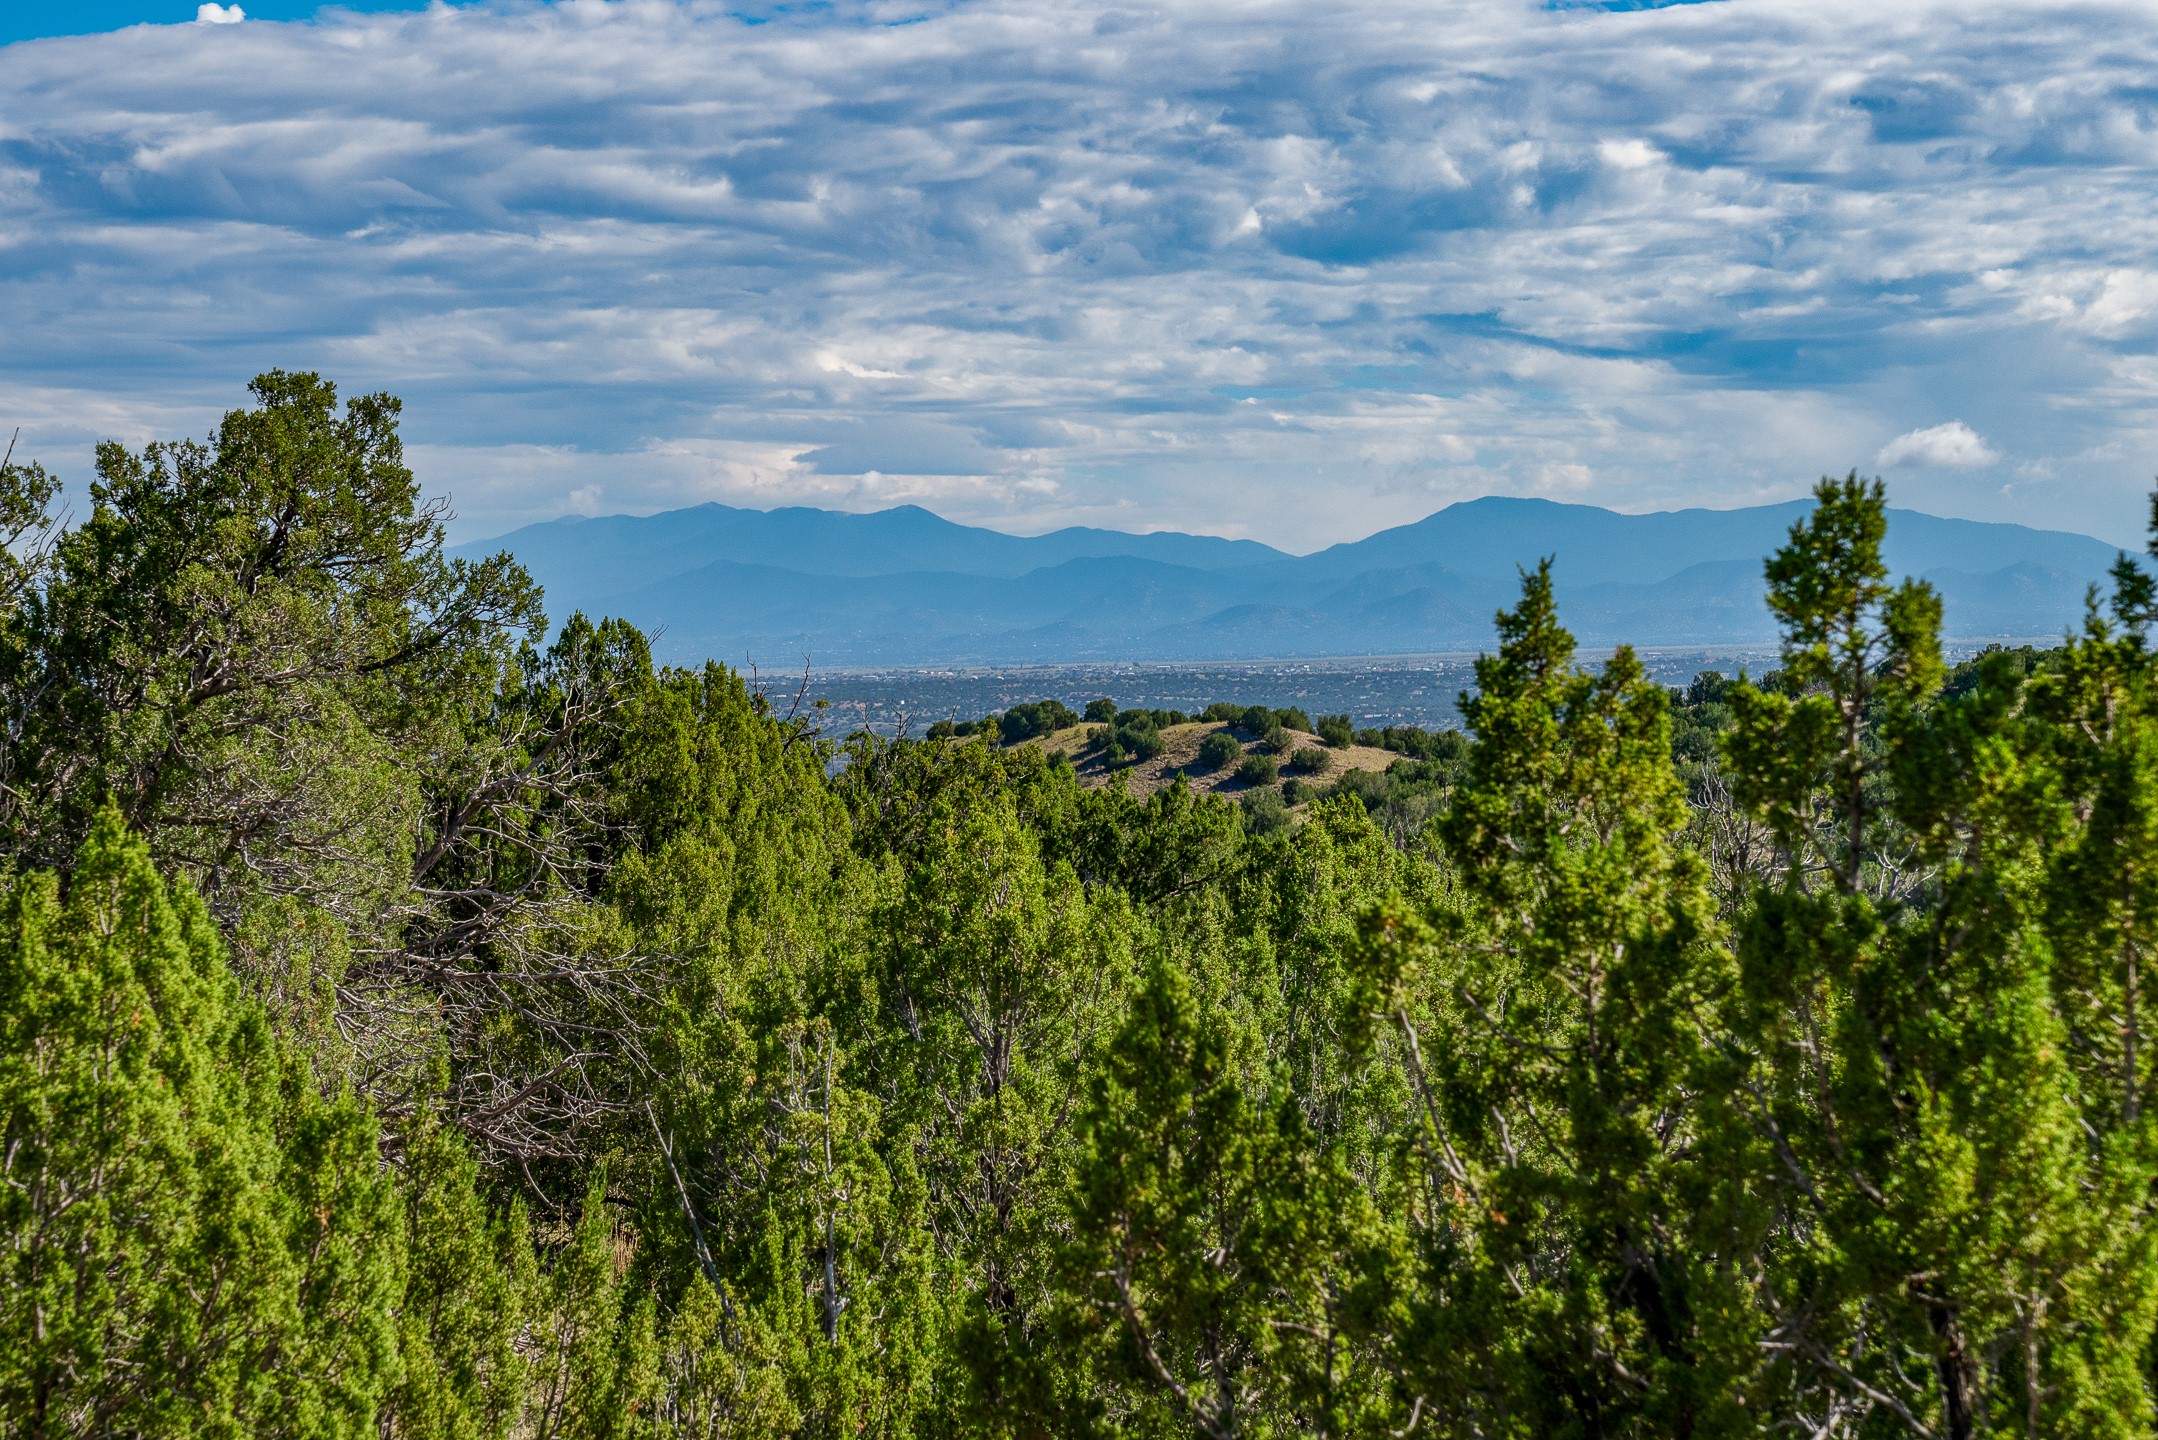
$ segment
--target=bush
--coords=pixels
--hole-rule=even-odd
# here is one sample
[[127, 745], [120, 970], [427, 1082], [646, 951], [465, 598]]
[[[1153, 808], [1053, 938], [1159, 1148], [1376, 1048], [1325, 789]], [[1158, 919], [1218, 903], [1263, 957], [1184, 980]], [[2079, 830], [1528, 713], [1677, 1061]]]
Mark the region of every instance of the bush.
[[1119, 724], [1145, 724], [1156, 728], [1185, 723], [1188, 718], [1182, 711], [1163, 709], [1131, 708], [1118, 712], [1116, 719]]
[[1350, 716], [1346, 714], [1321, 716], [1318, 720], [1315, 733], [1330, 747], [1345, 748], [1353, 744], [1355, 739], [1355, 730]]
[[1238, 728], [1252, 735], [1262, 735], [1276, 726], [1273, 712], [1268, 706], [1254, 705], [1243, 710], [1236, 722]]
[[1165, 743], [1157, 729], [1119, 729], [1118, 739], [1122, 746], [1137, 760], [1149, 760], [1157, 757], [1164, 751]]
[[1261, 734], [1259, 741], [1262, 747], [1270, 753], [1279, 756], [1286, 756], [1296, 747], [1296, 737], [1278, 722]]
[[1253, 834], [1266, 834], [1286, 828], [1290, 823], [1287, 806], [1280, 793], [1270, 788], [1248, 792], [1240, 798], [1240, 806], [1247, 831]]
[[1298, 778], [1291, 778], [1282, 786], [1282, 794], [1286, 804], [1292, 807], [1301, 806], [1320, 796], [1321, 789], [1308, 781]]
[[1129, 763], [1131, 758], [1128, 752], [1120, 742], [1112, 728], [1108, 726], [1098, 726], [1090, 734], [1090, 746], [1099, 750], [1103, 763], [1113, 768]]
[[1199, 747], [1198, 758], [1200, 766], [1208, 772], [1218, 771], [1236, 761], [1243, 755], [1243, 747], [1227, 729], [1215, 731], [1208, 735]]
[[1277, 723], [1286, 728], [1310, 733], [1312, 729], [1312, 723], [1307, 713], [1299, 707], [1290, 706], [1276, 709], [1273, 713]]
[[934, 722], [929, 728], [926, 738], [933, 741], [946, 740], [954, 737], [958, 734], [956, 723], [948, 718]]
[[1257, 786], [1271, 786], [1279, 777], [1279, 763], [1272, 755], [1250, 754], [1245, 757], [1236, 772], [1237, 778], [1248, 785]]
[[1289, 762], [1291, 770], [1304, 774], [1322, 774], [1331, 767], [1333, 760], [1331, 752], [1321, 747], [1307, 747], [1294, 751]]
[[1091, 701], [1085, 706], [1084, 719], [1091, 723], [1112, 723], [1117, 716], [1118, 708], [1114, 699], [1103, 697]]
[[1452, 729], [1429, 730], [1412, 726], [1389, 727], [1359, 730], [1355, 737], [1358, 744], [1387, 750], [1421, 760], [1451, 760], [1459, 758], [1467, 749], [1468, 739], [1463, 731]]
[[1106, 761], [1113, 766], [1154, 758], [1161, 754], [1165, 745], [1150, 712], [1142, 710], [1123, 711], [1113, 724], [1096, 733], [1106, 733]]
[[1080, 717], [1059, 701], [1047, 699], [1009, 708], [997, 723], [1000, 736], [1004, 744], [1015, 744], [1030, 738], [1047, 735], [1080, 722]]
[[1231, 702], [1216, 702], [1208, 705], [1199, 718], [1210, 723], [1240, 724], [1246, 708]]

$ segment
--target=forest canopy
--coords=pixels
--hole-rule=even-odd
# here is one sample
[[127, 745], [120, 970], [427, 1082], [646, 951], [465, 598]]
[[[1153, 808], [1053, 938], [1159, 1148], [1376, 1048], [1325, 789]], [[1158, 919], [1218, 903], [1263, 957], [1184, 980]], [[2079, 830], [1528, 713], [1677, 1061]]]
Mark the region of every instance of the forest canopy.
[[[397, 401], [273, 371], [207, 440], [100, 448], [88, 514], [61, 525], [54, 478], [30, 463], [0, 468], [0, 896], [0, 1429], [29, 1436], [1267, 1436], [2146, 1435], [2153, 1431], [2158, 1278], [2148, 965], [2158, 934], [2158, 580], [2128, 556], [2061, 646], [1943, 663], [1937, 595], [1885, 570], [1879, 482], [1827, 479], [1764, 573], [1784, 644], [1775, 673], [1666, 691], [1628, 650], [1584, 665], [1555, 605], [1549, 563], [1527, 575], [1461, 703], [1467, 734], [1410, 741], [1388, 776], [1351, 772], [1291, 817], [1170, 786], [1142, 800], [1003, 742], [1077, 720], [1059, 705], [922, 741], [830, 737], [726, 667], [659, 668], [633, 626], [573, 614], [554, 624], [513, 560], [457, 561], [399, 446]], [[1089, 709], [1128, 753], [1159, 742], [1157, 716]], [[1261, 735], [1286, 720], [1220, 716]]]

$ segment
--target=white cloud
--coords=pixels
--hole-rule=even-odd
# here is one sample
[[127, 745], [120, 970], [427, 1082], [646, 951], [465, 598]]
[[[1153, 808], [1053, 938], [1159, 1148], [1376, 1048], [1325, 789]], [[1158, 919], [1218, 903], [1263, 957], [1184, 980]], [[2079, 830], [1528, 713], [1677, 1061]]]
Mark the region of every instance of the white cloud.
[[1969, 468], [1989, 466], [1997, 462], [2001, 456], [1978, 434], [1961, 420], [1910, 431], [1894, 438], [1876, 454], [1875, 463], [1884, 468], [1907, 466], [1949, 468]]
[[195, 24], [218, 25], [236, 24], [247, 18], [240, 4], [203, 3], [199, 5]]
[[[2142, 0], [2038, 8], [1986, 0], [1763, 0], [1616, 14], [1511, 0], [1168, 0], [1139, 14], [1104, 0], [847, 0], [819, 8], [690, 0], [614, 4], [491, 0], [295, 25], [160, 26], [0, 52], [0, 296], [11, 322], [0, 370], [0, 425], [25, 424], [24, 448], [80, 478], [96, 436], [203, 431], [256, 369], [298, 365], [401, 394], [424, 481], [457, 494], [465, 535], [492, 532], [577, 502], [640, 510], [705, 498], [870, 506], [900, 493], [1016, 529], [1068, 522], [1237, 529], [1299, 549], [1353, 536], [1479, 491], [1548, 492], [1635, 509], [1792, 496], [1910, 413], [1980, 414], [1990, 441], [1929, 441], [1898, 461], [1898, 501], [2125, 535], [2138, 529], [2145, 437], [2158, 432], [2157, 134], [2145, 115], [2158, 29]], [[1993, 451], [2057, 458], [2048, 485], [1979, 496], [1916, 459]]]

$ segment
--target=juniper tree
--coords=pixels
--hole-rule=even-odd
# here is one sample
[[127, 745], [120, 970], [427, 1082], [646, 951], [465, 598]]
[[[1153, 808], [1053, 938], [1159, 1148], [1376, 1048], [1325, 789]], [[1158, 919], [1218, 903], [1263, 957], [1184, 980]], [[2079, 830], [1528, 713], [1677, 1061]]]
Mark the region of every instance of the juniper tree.
[[1403, 1385], [1440, 1425], [1467, 1433], [1708, 1434], [1747, 1427], [1736, 1384], [1751, 1362], [1745, 1298], [1752, 1237], [1706, 1170], [1695, 1097], [1724, 966], [1710, 923], [1700, 863], [1677, 843], [1686, 820], [1683, 789], [1671, 765], [1665, 697], [1623, 647], [1596, 673], [1575, 666], [1572, 636], [1557, 622], [1548, 561], [1524, 578], [1520, 605], [1498, 617], [1499, 649], [1477, 662], [1478, 688], [1460, 702], [1476, 744], [1440, 831], [1462, 889], [1453, 905], [1375, 913], [1365, 954], [1372, 1012], [1397, 1034], [1419, 1100], [1412, 1149], [1421, 1173], [1415, 1216], [1421, 1256], [1393, 1353]]
[[233, 979], [204, 906], [184, 884], [171, 890], [110, 807], [94, 818], [63, 895], [50, 872], [20, 874], [9, 885], [0, 935], [0, 1233], [0, 1426], [23, 1436], [358, 1435], [374, 1432], [376, 1409], [399, 1374], [395, 1306], [403, 1241], [391, 1179], [379, 1168], [373, 1124], [350, 1100], [325, 1100]]
[[[2101, 735], [2089, 699], [2136, 668], [2102, 625], [2072, 649], [2067, 673], [2025, 694], [2012, 666], [1983, 667], [1976, 687], [1939, 703], [1938, 602], [1922, 583], [1886, 584], [1881, 487], [1828, 480], [1767, 571], [1795, 695], [1739, 686], [1727, 757], [1742, 795], [1781, 839], [1782, 872], [1759, 883], [1737, 926], [1742, 998], [1728, 1040], [1748, 1121], [1772, 1153], [1761, 1174], [1778, 1188], [1779, 1240], [1767, 1272], [1766, 1403], [1811, 1425], [1963, 1437], [2001, 1428], [2032, 1434], [2142, 1434], [2152, 1422], [2145, 1378], [2158, 1276], [2149, 1220], [2150, 1149], [2114, 1065], [2075, 1063], [2108, 1008], [2092, 969], [2122, 978], [2123, 929], [2091, 914], [2089, 899], [2134, 889], [2097, 881], [2140, 844], [2133, 829], [2111, 832], [2106, 791], [2133, 768], [2133, 725]], [[2102, 914], [2136, 927], [2135, 915], [2097, 900]]]

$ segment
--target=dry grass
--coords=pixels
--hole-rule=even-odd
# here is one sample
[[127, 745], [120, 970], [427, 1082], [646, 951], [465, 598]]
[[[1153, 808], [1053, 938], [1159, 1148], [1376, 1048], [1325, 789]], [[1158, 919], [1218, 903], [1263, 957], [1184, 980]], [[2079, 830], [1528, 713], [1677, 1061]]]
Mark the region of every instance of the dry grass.
[[[1212, 773], [1200, 769], [1197, 752], [1207, 737], [1218, 731], [1235, 731], [1223, 723], [1196, 722], [1162, 728], [1165, 749], [1160, 756], [1113, 771], [1103, 763], [1094, 735], [1098, 726], [1082, 724], [1022, 743], [1068, 755], [1081, 782], [1090, 786], [1106, 785], [1120, 772], [1132, 794], [1144, 797], [1182, 777], [1194, 791], [1233, 798], [1253, 788], [1237, 778], [1235, 761]], [[1372, 747], [1356, 746], [1329, 750], [1333, 762], [1323, 774], [1305, 777], [1322, 784], [1350, 770], [1383, 771], [1402, 757], [1392, 752]], [[1291, 730], [1295, 749], [1280, 756], [1283, 781], [1290, 777], [1288, 762], [1297, 749], [1325, 748], [1316, 735]], [[1260, 747], [1237, 736], [1247, 754]]]

